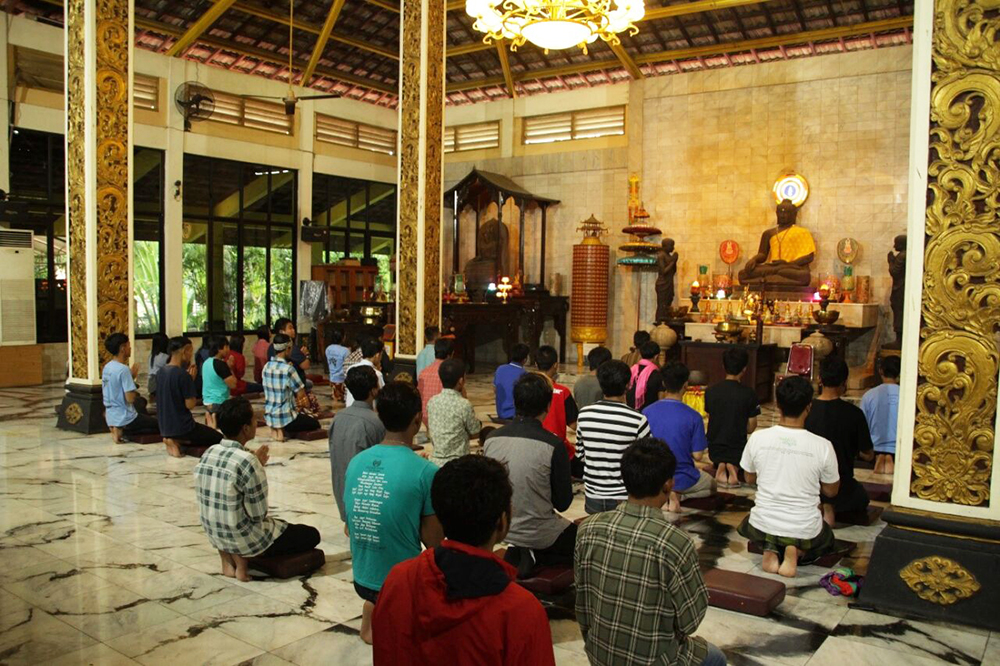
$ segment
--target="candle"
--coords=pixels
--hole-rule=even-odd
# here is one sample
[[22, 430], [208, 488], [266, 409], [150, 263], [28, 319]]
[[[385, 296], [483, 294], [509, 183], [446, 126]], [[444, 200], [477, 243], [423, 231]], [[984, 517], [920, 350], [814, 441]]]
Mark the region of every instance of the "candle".
[[822, 284], [819, 290], [819, 294], [821, 299], [825, 299], [829, 297], [831, 289], [828, 284]]
[[700, 293], [700, 285], [699, 283], [696, 279], [691, 285], [691, 295], [695, 295]]

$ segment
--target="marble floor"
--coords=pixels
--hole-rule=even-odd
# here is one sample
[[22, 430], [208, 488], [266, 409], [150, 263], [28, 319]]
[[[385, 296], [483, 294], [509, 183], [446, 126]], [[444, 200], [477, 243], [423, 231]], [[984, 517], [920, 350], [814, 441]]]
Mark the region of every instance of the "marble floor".
[[[196, 460], [169, 458], [160, 445], [113, 444], [108, 434], [82, 437], [56, 430], [54, 410], [62, 395], [58, 384], [38, 388], [0, 390], [0, 664], [301, 664], [370, 664], [372, 651], [358, 639], [361, 605], [352, 588], [349, 548], [331, 494], [326, 441], [272, 443], [268, 471], [272, 511], [285, 519], [314, 525], [320, 530], [327, 559], [325, 567], [311, 576], [284, 581], [263, 580], [241, 583], [220, 575], [219, 560], [200, 529], [191, 472]], [[1000, 666], [1000, 634], [962, 627], [901, 619], [856, 609], [816, 585], [825, 570], [805, 566], [789, 585], [787, 598], [769, 618], [758, 618], [711, 608], [698, 633], [722, 647], [732, 664], [863, 665], [985, 664]], [[690, 511], [672, 517], [694, 537], [704, 564], [761, 575], [760, 556], [750, 554], [734, 529], [747, 510], [751, 490], [741, 488], [738, 501], [717, 515]], [[557, 664], [587, 664], [570, 598], [548, 605]], [[844, 563], [863, 572], [879, 526], [837, 529], [837, 537], [859, 544]], [[492, 411], [489, 376], [470, 377], [470, 395], [483, 417]], [[581, 487], [568, 516], [583, 516]], [[763, 426], [774, 412], [766, 410]]]

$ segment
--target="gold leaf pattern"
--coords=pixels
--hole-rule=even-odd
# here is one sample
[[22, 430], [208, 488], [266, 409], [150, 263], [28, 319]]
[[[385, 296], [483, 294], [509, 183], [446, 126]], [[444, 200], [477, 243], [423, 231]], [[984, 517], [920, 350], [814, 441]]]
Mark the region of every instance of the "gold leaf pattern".
[[419, 0], [407, 0], [402, 3], [401, 30], [402, 49], [400, 95], [398, 223], [398, 242], [397, 255], [398, 267], [397, 294], [398, 321], [397, 334], [399, 354], [416, 355], [417, 291], [420, 287], [417, 280], [417, 259], [419, 184], [420, 88], [421, 9]]
[[910, 493], [914, 498], [981, 507], [989, 501], [1000, 355], [994, 338], [1000, 327], [1000, 236], [997, 219], [1000, 198], [1000, 44], [997, 39], [1000, 17], [996, 3], [970, 0], [940, 0], [936, 3], [931, 92], [928, 192], [916, 411]]
[[87, 241], [86, 237], [85, 120], [85, 101], [84, 40], [86, 19], [83, 0], [68, 0], [66, 7], [67, 54], [66, 63], [66, 90], [67, 120], [66, 143], [67, 221], [69, 252], [70, 257], [68, 281], [70, 316], [71, 373], [74, 378], [88, 379], [87, 299], [86, 294], [86, 261]]
[[938, 556], [928, 556], [911, 562], [899, 572], [900, 577], [914, 593], [924, 600], [941, 605], [951, 605], [958, 601], [972, 596], [981, 589], [981, 585], [972, 573], [953, 560]]
[[441, 249], [440, 244], [441, 223], [443, 202], [442, 182], [444, 90], [444, 39], [445, 9], [444, 0], [428, 0], [428, 26], [426, 71], [427, 75], [427, 91], [425, 171], [424, 264], [424, 325], [439, 325], [441, 289], [440, 278]]

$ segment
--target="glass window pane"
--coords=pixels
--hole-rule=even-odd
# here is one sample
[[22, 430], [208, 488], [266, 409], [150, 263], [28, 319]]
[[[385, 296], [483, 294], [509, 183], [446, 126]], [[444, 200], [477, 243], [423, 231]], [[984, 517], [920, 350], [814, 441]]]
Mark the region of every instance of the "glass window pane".
[[272, 173], [270, 181], [271, 192], [270, 197], [270, 209], [271, 221], [289, 224], [295, 224], [294, 214], [296, 209], [296, 198], [297, 194], [295, 170], [281, 169], [276, 173]]
[[294, 263], [293, 258], [294, 228], [290, 227], [272, 227], [270, 248], [271, 268], [270, 282], [271, 296], [271, 302], [270, 321], [272, 322], [281, 317], [293, 318]]
[[203, 331], [207, 329], [208, 310], [207, 279], [207, 223], [195, 221], [184, 221], [183, 228], [182, 271], [183, 281], [183, 294], [182, 327], [184, 331]]
[[352, 233], [349, 238], [349, 253], [352, 258], [359, 259], [364, 258], [364, 232], [355, 234]]
[[395, 238], [372, 237], [371, 242], [371, 257], [377, 261], [378, 273], [376, 288], [388, 293], [392, 293], [395, 275], [391, 269], [391, 260], [395, 250]]
[[380, 232], [395, 234], [396, 228], [396, 186], [379, 183], [371, 183], [370, 189], [369, 224], [369, 229], [374, 232]]
[[135, 330], [136, 334], [151, 334], [161, 330], [160, 321], [160, 242], [159, 238], [160, 222], [159, 216], [153, 218], [136, 215], [135, 222], [133, 252], [133, 278], [136, 319]]
[[212, 323], [211, 330], [228, 332], [238, 330], [238, 226], [234, 223], [222, 223], [216, 222], [212, 224], [213, 236], [211, 245], [212, 257]]
[[244, 248], [243, 311], [243, 326], [246, 331], [267, 323], [267, 290], [269, 282], [267, 268], [267, 242], [268, 238], [266, 226], [245, 225], [243, 230]]
[[240, 211], [240, 189], [243, 164], [224, 160], [211, 160], [211, 216], [216, 219], [238, 219]]
[[210, 211], [209, 206], [210, 201], [209, 190], [213, 160], [206, 158], [185, 154], [182, 185], [183, 199], [183, 209], [185, 217], [192, 216], [207, 217]]

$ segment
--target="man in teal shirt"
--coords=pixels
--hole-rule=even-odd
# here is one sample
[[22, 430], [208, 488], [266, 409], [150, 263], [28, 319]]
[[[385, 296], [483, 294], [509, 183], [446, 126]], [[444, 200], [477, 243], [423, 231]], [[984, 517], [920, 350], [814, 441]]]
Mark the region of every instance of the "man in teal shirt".
[[425, 346], [418, 354], [416, 360], [416, 377], [419, 377], [422, 371], [432, 364], [435, 360], [435, 344], [440, 336], [440, 329], [436, 326], [427, 326], [425, 329]]
[[443, 538], [443, 531], [432, 507], [430, 490], [437, 466], [417, 455], [412, 449], [414, 437], [421, 426], [422, 404], [419, 393], [412, 385], [394, 381], [380, 391], [376, 407], [379, 418], [387, 431], [382, 442], [356, 455], [348, 465], [345, 481], [344, 500], [350, 539], [355, 590], [364, 601], [361, 632], [361, 639], [370, 644], [372, 639], [371, 619], [380, 590], [390, 570], [397, 564], [420, 554], [422, 544], [429, 548], [436, 548]]

